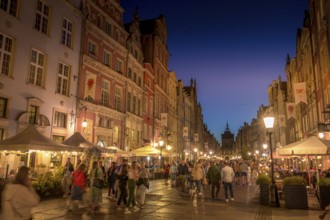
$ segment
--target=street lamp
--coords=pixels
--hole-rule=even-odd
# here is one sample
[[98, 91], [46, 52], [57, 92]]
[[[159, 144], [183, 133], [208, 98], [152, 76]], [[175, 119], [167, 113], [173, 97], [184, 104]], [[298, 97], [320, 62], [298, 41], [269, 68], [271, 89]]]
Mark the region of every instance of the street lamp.
[[[279, 201], [277, 190], [277, 188], [275, 184], [274, 171], [274, 167], [273, 154], [272, 150], [271, 129], [273, 129], [274, 123], [274, 117], [265, 117], [264, 120], [265, 125], [269, 139], [270, 156], [271, 160], [271, 177], [272, 181], [271, 186], [271, 205], [274, 205], [274, 202], [277, 208], [278, 207], [280, 206]], [[274, 200], [275, 198], [275, 201]]]
[[195, 163], [197, 160], [197, 148], [194, 148], [195, 156]]

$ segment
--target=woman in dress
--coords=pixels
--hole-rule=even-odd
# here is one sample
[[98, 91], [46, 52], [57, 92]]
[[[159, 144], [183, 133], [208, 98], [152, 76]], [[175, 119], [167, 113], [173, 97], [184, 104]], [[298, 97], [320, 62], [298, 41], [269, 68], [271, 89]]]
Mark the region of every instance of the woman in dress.
[[102, 201], [102, 188], [104, 187], [99, 187], [99, 184], [96, 182], [100, 182], [103, 183], [104, 181], [104, 174], [102, 169], [102, 165], [100, 162], [94, 161], [92, 165], [92, 169], [90, 174], [91, 192], [91, 202], [90, 200], [92, 210], [95, 210], [99, 208]]

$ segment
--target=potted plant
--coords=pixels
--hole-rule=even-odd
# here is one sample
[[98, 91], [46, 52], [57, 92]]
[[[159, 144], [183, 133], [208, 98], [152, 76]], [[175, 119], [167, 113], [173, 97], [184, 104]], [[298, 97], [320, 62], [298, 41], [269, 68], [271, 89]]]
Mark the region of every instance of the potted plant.
[[270, 199], [270, 187], [271, 179], [267, 174], [263, 173], [261, 174], [260, 174], [256, 180], [256, 184], [259, 185], [260, 193], [260, 204], [269, 205]]
[[322, 210], [326, 209], [324, 208], [330, 204], [330, 178], [321, 178], [319, 182], [320, 200], [320, 207]]
[[285, 207], [291, 209], [307, 209], [308, 207], [308, 202], [307, 191], [306, 186], [307, 182], [303, 177], [299, 176], [292, 176], [284, 178], [283, 183], [284, 198], [285, 202]]

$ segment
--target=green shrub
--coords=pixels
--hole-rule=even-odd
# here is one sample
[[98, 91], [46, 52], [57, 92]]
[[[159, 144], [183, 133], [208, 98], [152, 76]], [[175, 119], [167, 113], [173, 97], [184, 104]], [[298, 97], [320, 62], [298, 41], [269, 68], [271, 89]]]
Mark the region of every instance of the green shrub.
[[330, 178], [323, 178], [319, 180], [319, 185], [322, 186], [330, 186]]
[[307, 183], [307, 182], [303, 177], [299, 176], [291, 176], [289, 177], [285, 177], [283, 181], [283, 185], [306, 185]]
[[263, 173], [259, 175], [256, 181], [257, 186], [258, 185], [263, 184], [269, 184], [271, 183], [271, 179], [270, 176], [266, 175], [268, 174], [263, 174]]

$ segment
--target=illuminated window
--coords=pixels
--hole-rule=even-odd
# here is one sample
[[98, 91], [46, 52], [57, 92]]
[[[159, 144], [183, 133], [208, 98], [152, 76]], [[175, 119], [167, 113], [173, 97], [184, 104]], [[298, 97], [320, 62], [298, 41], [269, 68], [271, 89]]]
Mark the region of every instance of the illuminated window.
[[88, 45], [88, 51], [91, 55], [96, 56], [96, 44], [92, 43], [94, 42], [89, 42]]
[[102, 105], [107, 106], [109, 106], [109, 97], [110, 89], [109, 82], [105, 80], [102, 80], [102, 92], [101, 96], [102, 100]]
[[47, 34], [48, 30], [48, 26], [50, 10], [49, 6], [44, 3], [43, 1], [39, 0], [38, 0], [37, 7], [35, 23], [35, 29], [45, 34]]
[[13, 52], [13, 39], [1, 33], [0, 34], [0, 73], [4, 75], [9, 76], [10, 74], [10, 65], [11, 59]]
[[45, 58], [45, 54], [42, 53], [34, 49], [33, 48], [32, 53], [30, 65], [29, 82], [29, 83], [37, 86], [42, 87], [42, 85], [44, 73]]
[[68, 65], [61, 63], [59, 65], [59, 69], [57, 83], [57, 93], [68, 96], [69, 95], [69, 91], [70, 75], [70, 69], [71, 69]]
[[32, 124], [37, 124], [37, 120], [38, 112], [39, 107], [37, 106], [31, 105], [29, 109], [29, 123]]
[[16, 17], [17, 16], [18, 4], [18, 0], [0, 0], [0, 8], [10, 14]]
[[72, 47], [72, 35], [73, 27], [72, 22], [65, 18], [63, 20], [62, 30], [62, 34], [61, 43], [66, 46], [70, 48]]

